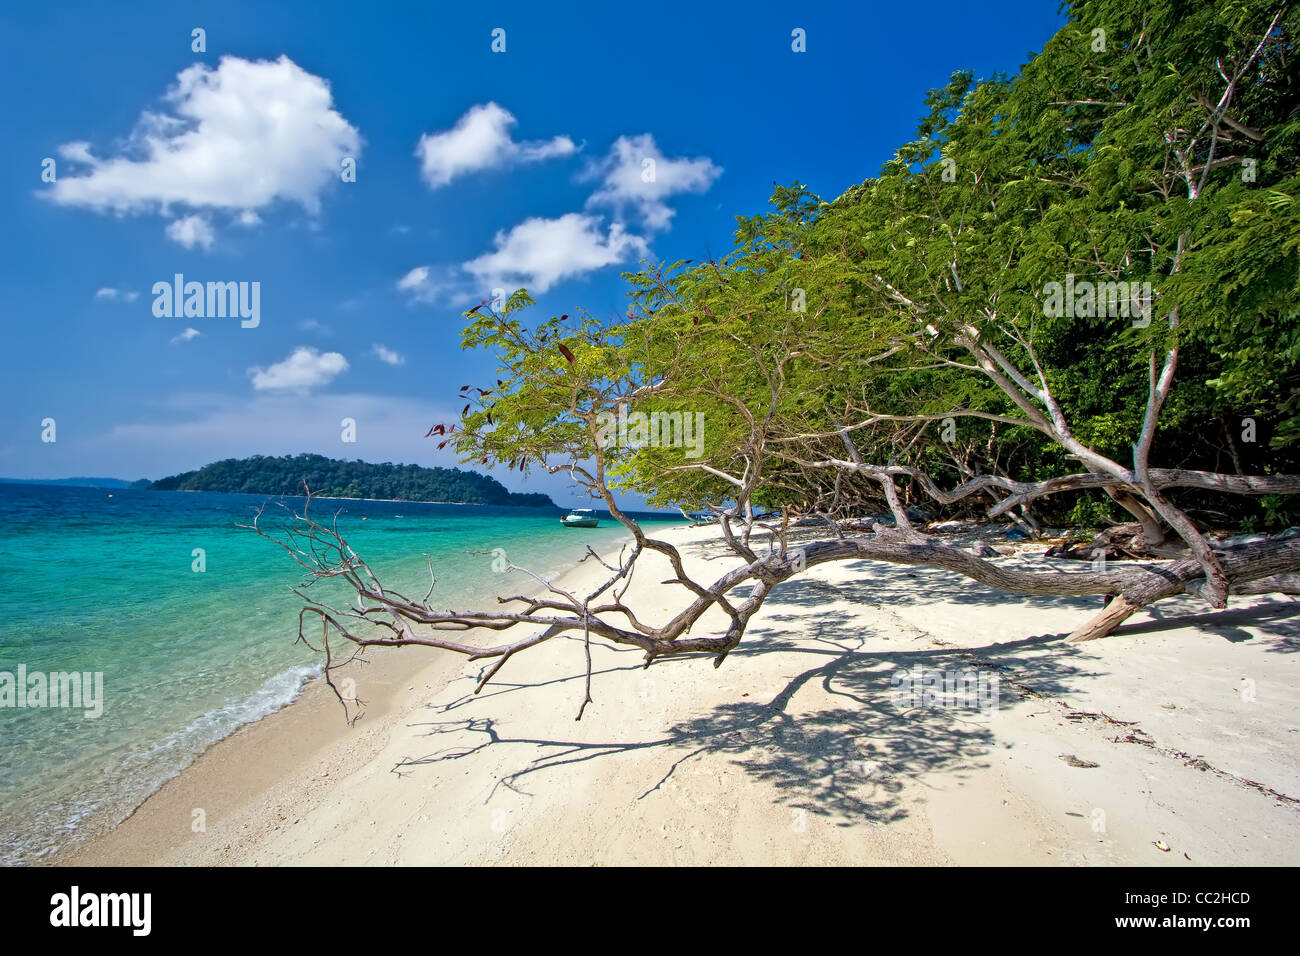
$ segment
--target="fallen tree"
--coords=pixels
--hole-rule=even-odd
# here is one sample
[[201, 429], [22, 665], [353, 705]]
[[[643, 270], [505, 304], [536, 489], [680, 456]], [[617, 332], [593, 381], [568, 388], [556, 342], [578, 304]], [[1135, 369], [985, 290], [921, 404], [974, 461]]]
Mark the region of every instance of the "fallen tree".
[[[964, 73], [932, 95], [916, 141], [905, 145], [879, 175], [826, 204], [799, 185], [776, 189], [773, 213], [740, 220], [735, 251], [717, 261], [650, 266], [630, 276], [633, 307], [624, 321], [562, 316], [528, 327], [519, 316], [532, 301], [525, 291], [469, 311], [462, 347], [490, 350], [501, 362], [495, 389], [461, 388], [466, 414], [429, 432], [470, 462], [566, 475], [629, 530], [632, 542], [591, 592], [571, 593], [534, 575], [539, 593], [502, 596], [498, 610], [453, 613], [388, 589], [336, 530], [303, 511], [280, 533], [253, 522], [308, 571], [299, 635], [327, 656], [327, 673], [370, 646], [422, 645], [491, 660], [479, 689], [515, 654], [569, 631], [585, 635], [589, 702], [591, 637], [642, 648], [647, 666], [660, 657], [706, 653], [721, 665], [775, 586], [821, 564], [862, 560], [937, 567], [1014, 594], [1107, 596], [1106, 608], [1068, 635], [1072, 642], [1104, 637], [1150, 603], [1187, 592], [1221, 609], [1232, 594], [1300, 593], [1300, 537], [1282, 534], [1226, 545], [1201, 514], [1207, 497], [1237, 526], [1256, 520], [1247, 502], [1259, 499], [1280, 527], [1300, 484], [1297, 400], [1300, 212], [1292, 130], [1300, 119], [1293, 41], [1300, 14], [1259, 1], [1173, 17], [1170, 4], [1073, 3], [1070, 21], [1017, 77], [977, 83]], [[1113, 536], [1096, 543], [1097, 565], [1028, 567], [975, 553], [925, 531], [919, 509], [1009, 522], [1031, 538], [1071, 500], [1071, 515], [1134, 525], [1124, 550], [1150, 559], [1106, 562]], [[655, 505], [713, 514], [732, 567], [709, 580], [689, 573], [677, 547], [649, 535], [617, 505], [620, 491], [642, 492]], [[667, 559], [686, 605], [665, 621], [644, 621], [625, 599], [638, 563], [649, 552]], [[325, 579], [347, 583], [357, 606], [318, 599], [309, 585]], [[730, 620], [723, 633], [694, 634], [691, 628], [713, 609]], [[688, 448], [680, 426], [689, 419], [707, 425], [707, 442]], [[792, 540], [795, 526], [825, 528], [814, 540]], [[499, 631], [509, 639], [490, 645], [468, 634]], [[1225, 423], [1242, 418], [1242, 443]]]

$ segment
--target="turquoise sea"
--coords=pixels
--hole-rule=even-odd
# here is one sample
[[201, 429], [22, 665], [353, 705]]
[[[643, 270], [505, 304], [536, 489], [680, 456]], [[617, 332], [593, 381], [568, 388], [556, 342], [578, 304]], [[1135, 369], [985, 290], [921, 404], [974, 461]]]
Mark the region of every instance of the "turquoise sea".
[[[8, 604], [0, 619], [0, 676], [57, 672], [103, 673], [103, 712], [88, 719], [83, 709], [0, 706], [0, 865], [44, 861], [72, 840], [116, 823], [218, 739], [290, 703], [320, 666], [316, 657], [295, 641], [300, 600], [287, 589], [305, 580], [300, 568], [278, 547], [235, 525], [248, 521], [266, 496], [0, 484], [0, 578]], [[576, 564], [590, 544], [598, 553], [616, 548], [628, 533], [607, 516], [596, 529], [562, 529], [556, 510], [317, 499], [313, 515], [339, 513], [339, 530], [387, 585], [419, 598], [427, 591], [429, 558], [439, 581], [429, 603], [449, 607], [488, 607], [498, 593], [530, 590], [529, 580], [492, 572], [492, 554], [468, 554], [502, 548], [511, 562], [554, 577]], [[672, 524], [681, 520], [637, 514], [639, 520]], [[203, 549], [204, 571], [195, 571], [195, 549]]]

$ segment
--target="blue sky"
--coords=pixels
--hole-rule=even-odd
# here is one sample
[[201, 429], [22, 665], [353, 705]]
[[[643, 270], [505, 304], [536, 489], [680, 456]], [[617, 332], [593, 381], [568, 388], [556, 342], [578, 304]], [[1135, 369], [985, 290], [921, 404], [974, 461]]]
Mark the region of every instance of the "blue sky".
[[[695, 258], [728, 250], [736, 216], [764, 210], [773, 183], [803, 182], [828, 199], [872, 174], [914, 130], [925, 92], [964, 67], [982, 76], [1018, 68], [1063, 22], [1054, 2], [939, 2], [912, 4], [719, 4], [302, 4], [9, 4], [0, 16], [1, 154], [0, 301], [2, 305], [0, 476], [158, 478], [224, 457], [309, 451], [342, 458], [457, 465], [422, 437], [431, 423], [454, 417], [458, 386], [493, 377], [489, 357], [459, 352], [460, 312], [498, 287], [526, 285], [538, 300], [534, 319], [584, 307], [598, 316], [625, 310], [625, 286], [618, 276], [642, 259]], [[154, 285], [179, 273], [188, 281], [260, 283], [259, 322], [245, 329], [237, 318], [155, 316]], [[512, 490], [543, 490], [565, 505], [575, 501], [564, 478], [495, 474]], [[355, 443], [342, 441], [343, 418], [356, 420]], [[806, 52], [791, 51], [793, 29], [806, 33]], [[655, 160], [654, 185], [642, 186], [645, 159]], [[192, 29], [204, 29], [206, 52], [193, 51]], [[44, 419], [55, 419], [55, 442], [42, 441]], [[492, 52], [495, 28], [505, 30], [505, 52]], [[54, 182], [41, 179], [44, 159], [54, 159]], [[347, 159], [355, 159], [355, 182], [340, 176]]]

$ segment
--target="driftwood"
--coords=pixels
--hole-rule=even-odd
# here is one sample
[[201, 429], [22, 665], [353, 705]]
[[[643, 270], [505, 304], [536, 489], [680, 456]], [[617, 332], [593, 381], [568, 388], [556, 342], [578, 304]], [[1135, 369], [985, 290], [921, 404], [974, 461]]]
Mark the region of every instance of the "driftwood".
[[[706, 653], [720, 666], [773, 589], [817, 564], [862, 560], [943, 568], [1004, 592], [1034, 595], [1096, 595], [1109, 598], [1105, 608], [1069, 635], [1070, 642], [1105, 637], [1144, 606], [1184, 592], [1222, 609], [1234, 594], [1300, 593], [1300, 536], [1278, 536], [1234, 546], [1215, 541], [1175, 500], [1180, 489], [1236, 496], [1300, 494], [1300, 475], [1244, 475], [1158, 467], [1151, 461], [1161, 418], [1178, 371], [1179, 347], [1149, 351], [1147, 404], [1127, 462], [1111, 458], [1083, 442], [1052, 388], [1033, 341], [1036, 316], [1006, 314], [996, 298], [975, 306], [945, 290], [963, 291], [962, 263], [954, 259], [939, 276], [902, 290], [864, 269], [859, 277], [872, 309], [898, 319], [902, 340], [882, 343], [878, 354], [845, 356], [842, 342], [798, 337], [800, 328], [815, 328], [828, 303], [803, 315], [786, 339], [748, 348], [742, 395], [728, 390], [726, 381], [697, 383], [709, 370], [691, 367], [696, 386], [674, 395], [675, 369], [646, 354], [620, 359], [619, 369], [657, 368], [649, 380], [599, 378], [553, 338], [554, 326], [535, 334], [481, 306], [474, 311], [520, 350], [509, 389], [527, 390], [535, 378], [555, 386], [527, 391], [529, 427], [492, 432], [493, 417], [462, 427], [455, 440], [466, 456], [564, 474], [626, 527], [633, 538], [615, 564], [604, 564], [607, 575], [587, 593], [569, 592], [524, 569], [541, 587], [539, 594], [502, 596], [497, 609], [479, 612], [439, 610], [428, 603], [432, 591], [417, 600], [388, 589], [334, 528], [317, 522], [305, 507], [280, 535], [266, 532], [260, 512], [251, 528], [280, 544], [311, 577], [302, 587], [299, 637], [327, 655], [326, 676], [351, 657], [336, 654], [338, 636], [352, 655], [371, 646], [423, 645], [494, 661], [479, 682], [480, 690], [516, 654], [569, 631], [642, 649], [647, 666], [661, 657]], [[703, 504], [716, 519], [723, 550], [734, 566], [709, 580], [690, 576], [677, 547], [649, 535], [618, 506], [606, 476], [628, 456], [611, 463], [601, 435], [603, 417], [657, 397], [704, 402], [733, 414], [747, 434], [699, 459], [659, 459], [652, 478], [693, 471], [715, 500]], [[968, 514], [981, 503], [986, 519], [1010, 521], [1018, 535], [1034, 537], [1039, 526], [1031, 507], [1050, 495], [1079, 491], [1108, 495], [1133, 521], [1090, 542], [1105, 558], [1151, 556], [1078, 567], [1023, 567], [1012, 561], [980, 555], [922, 531], [919, 500], [936, 508], [958, 505]], [[1005, 413], [959, 408], [914, 415], [887, 414], [870, 408], [867, 388], [843, 407], [816, 409], [794, 423], [781, 418], [791, 362], [824, 370], [828, 378], [905, 351], [925, 366], [981, 376], [1004, 396]], [[918, 466], [927, 427], [957, 417], [1037, 431], [1064, 452], [1074, 473], [1033, 482], [1017, 480], [992, 460], [951, 455], [960, 480], [951, 488]], [[1164, 131], [1172, 156], [1159, 187], [1169, 196], [1184, 188], [1189, 202], [1198, 198], [1211, 164], [1195, 165], [1198, 148], [1218, 136], [1238, 83], [1258, 57], [1262, 41], [1241, 53], [1224, 89], [1207, 98], [1205, 123]], [[643, 621], [624, 600], [640, 557], [652, 551], [667, 559], [686, 606], [664, 621]], [[355, 592], [357, 604], [337, 607], [317, 598], [309, 585], [320, 580], [341, 580]], [[807, 500], [763, 521], [754, 500], [796, 500], [806, 490]], [[893, 521], [865, 520], [864, 484], [887, 506]], [[722, 633], [693, 633], [692, 627], [715, 608], [730, 621]], [[500, 632], [510, 638], [489, 646], [463, 637], [472, 630]], [[549, 445], [534, 438], [536, 422], [562, 422]], [[1179, 273], [1191, 236], [1179, 239], [1168, 271]], [[676, 290], [656, 273], [664, 301], [677, 301]], [[585, 326], [571, 341], [595, 344], [598, 335]], [[557, 347], [569, 364], [559, 369], [550, 363]], [[815, 538], [792, 542], [794, 526]], [[1165, 317], [1173, 330], [1180, 323], [1176, 308]], [[876, 462], [863, 449], [887, 449]]]
[[[261, 510], [248, 528], [280, 545], [311, 576], [305, 585], [292, 589], [306, 604], [300, 612], [299, 639], [326, 657], [326, 678], [352, 717], [357, 700], [345, 697], [332, 679], [332, 671], [352, 661], [367, 647], [417, 645], [460, 653], [472, 660], [495, 659], [475, 689], [481, 690], [513, 655], [569, 631], [643, 649], [645, 666], [661, 657], [708, 653], [718, 667], [741, 641], [747, 624], [774, 587], [820, 564], [863, 560], [943, 568], [1002, 591], [1031, 595], [1117, 595], [1103, 611], [1068, 637], [1074, 642], [1108, 635], [1133, 613], [1156, 600], [1185, 592], [1200, 593], [1205, 584], [1203, 568], [1194, 557], [1174, 562], [1109, 564], [1103, 569], [1030, 569], [983, 558], [960, 546], [912, 530], [876, 524], [873, 533], [816, 540], [793, 548], [788, 541], [788, 528], [732, 527], [729, 515], [721, 514], [721, 529], [732, 553], [746, 558], [742, 564], [704, 583], [687, 575], [680, 551], [673, 544], [649, 537], [609, 499], [610, 511], [634, 534], [613, 566], [589, 550], [586, 560], [598, 560], [610, 574], [586, 594], [564, 590], [523, 568], [509, 565], [543, 585], [540, 594], [500, 597], [501, 610], [457, 612], [430, 605], [434, 579], [423, 598], [415, 599], [386, 587], [332, 524], [321, 524], [310, 515], [311, 493], [305, 506], [280, 533], [267, 533]], [[1216, 552], [1233, 594], [1300, 593], [1300, 535]], [[670, 582], [692, 593], [690, 604], [662, 625], [643, 622], [624, 599], [639, 557], [649, 550], [666, 556], [675, 573]], [[335, 606], [316, 598], [309, 586], [318, 580], [342, 580], [356, 593], [357, 605]], [[732, 619], [724, 634], [692, 635], [690, 630], [703, 614], [716, 606]], [[510, 641], [487, 645], [457, 638], [473, 630], [505, 632], [522, 627], [529, 633]], [[766, 547], [749, 539], [755, 530], [766, 531]], [[330, 633], [343, 638], [349, 650], [341, 656]], [[741, 600], [733, 595], [743, 585], [750, 589]], [[314, 618], [321, 631], [307, 625]]]

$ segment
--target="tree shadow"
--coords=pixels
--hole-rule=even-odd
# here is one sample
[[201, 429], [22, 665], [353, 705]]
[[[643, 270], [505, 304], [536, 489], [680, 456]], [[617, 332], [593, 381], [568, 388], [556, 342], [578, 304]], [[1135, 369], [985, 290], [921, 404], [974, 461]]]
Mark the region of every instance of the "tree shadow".
[[[1287, 598], [1266, 601], [1251, 607], [1195, 613], [1189, 601], [1165, 602], [1148, 608], [1153, 620], [1123, 627], [1117, 634], [1121, 636], [1154, 633], [1188, 627], [1219, 636], [1232, 643], [1266, 640], [1268, 653], [1300, 653], [1300, 602]], [[1250, 627], [1263, 634], [1252, 633], [1244, 627]]]
[[[979, 767], [997, 744], [988, 726], [990, 701], [920, 701], [900, 694], [900, 671], [967, 676], [997, 689], [991, 707], [1009, 707], [1016, 699], [1064, 694], [1074, 677], [1098, 675], [1094, 658], [1083, 669], [1073, 660], [1082, 651], [1061, 641], [1038, 637], [975, 649], [951, 647], [879, 651], [864, 649], [880, 625], [856, 613], [821, 611], [815, 616], [815, 636], [794, 641], [783, 626], [785, 614], [766, 613], [748, 642], [731, 654], [736, 659], [778, 653], [807, 656], [808, 664], [769, 700], [726, 702], [699, 716], [674, 723], [654, 739], [579, 740], [510, 735], [492, 717], [454, 716], [470, 703], [464, 699], [430, 707], [445, 717], [423, 724], [431, 738], [468, 732], [475, 737], [399, 763], [392, 772], [409, 773], [419, 766], [463, 759], [491, 747], [516, 744], [539, 748], [544, 752], [505, 772], [495, 784], [525, 795], [529, 776], [592, 761], [657, 750], [672, 755], [666, 770], [640, 794], [640, 800], [665, 787], [682, 764], [698, 756], [721, 756], [754, 780], [770, 786], [785, 805], [833, 820], [841, 827], [864, 822], [884, 824], [907, 816], [901, 796], [908, 782], [938, 772], [960, 776]], [[702, 660], [678, 660], [683, 666], [706, 666]], [[497, 693], [518, 693], [529, 685], [515, 685]], [[546, 682], [582, 681], [580, 674]], [[826, 601], [810, 593], [808, 601]]]
[[[1008, 595], [943, 570], [905, 568], [864, 561], [843, 565], [851, 579], [824, 581], [808, 576], [783, 583], [724, 666], [742, 665], [745, 659], [780, 653], [808, 663], [768, 700], [731, 701], [671, 725], [650, 740], [632, 731], [603, 740], [517, 736], [503, 731], [500, 721], [471, 712], [478, 700], [571, 681], [577, 691], [585, 675], [577, 673], [536, 684], [491, 684], [484, 693], [431, 707], [439, 717], [424, 724], [429, 738], [470, 735], [421, 757], [402, 760], [392, 771], [400, 774], [500, 747], [508, 768], [494, 784], [525, 795], [531, 775], [642, 752], [662, 752], [670, 759], [655, 781], [648, 780], [639, 800], [665, 789], [683, 764], [696, 757], [719, 757], [772, 790], [783, 804], [846, 826], [862, 822], [882, 825], [907, 816], [903, 795], [908, 783], [925, 778], [931, 787], [983, 767], [998, 743], [989, 728], [989, 709], [899, 696], [899, 674], [976, 675], [998, 688], [993, 707], [1006, 708], [1019, 699], [1068, 696], [1080, 679], [1105, 677], [1097, 657], [1051, 633], [968, 648], [943, 643], [908, 621], [862, 612], [867, 608], [936, 603], [1069, 607], [1092, 613], [1100, 607], [1100, 598]], [[1253, 639], [1244, 624], [1279, 636], [1272, 651], [1297, 650], [1296, 602], [1288, 601], [1211, 614], [1179, 614], [1191, 599], [1174, 599], [1152, 607], [1155, 620], [1127, 627], [1120, 634], [1141, 634], [1194, 625], [1232, 641]], [[654, 668], [708, 665], [693, 657], [655, 661]], [[639, 662], [602, 668], [595, 676], [641, 669]], [[509, 749], [514, 744], [529, 746], [530, 756], [518, 759]], [[623, 655], [636, 649], [604, 646]]]
[[[1023, 608], [1076, 608], [1083, 611], [1098, 610], [1103, 606], [1101, 596], [1071, 596], [1022, 594], [993, 588], [957, 573], [938, 568], [886, 564], [882, 562], [862, 560], [841, 563], [834, 566], [851, 575], [852, 581], [817, 582], [813, 579], [794, 579], [782, 585], [814, 583], [840, 590], [851, 588], [865, 593], [858, 598], [869, 596], [868, 601], [879, 605], [917, 606], [936, 603], [998, 607], [1012, 601]], [[1024, 569], [1031, 569], [1040, 564], [1044, 570], [1079, 570], [1079, 563], [1050, 560], [1038, 562], [1022, 557], [1004, 558], [995, 562]]]
[[[1107, 600], [1101, 596], [1026, 595], [993, 589], [951, 572], [928, 568], [914, 570], [867, 561], [843, 564], [853, 573], [853, 580], [827, 582], [812, 578], [796, 578], [781, 584], [773, 599], [789, 609], [824, 606], [828, 601], [841, 601], [880, 610], [893, 606], [920, 607], [935, 603], [963, 605], [1005, 606], [1010, 603], [1027, 608], [1079, 610], [1083, 620], [1103, 609]], [[1144, 611], [1155, 620], [1123, 624], [1112, 637], [1152, 633], [1184, 627], [1193, 627], [1235, 643], [1258, 640], [1245, 626], [1264, 632], [1269, 640], [1269, 653], [1292, 653], [1300, 651], [1300, 601], [1277, 595], [1253, 606], [1196, 613], [1204, 605], [1188, 595], [1178, 595], [1148, 606]], [[803, 620], [799, 614], [767, 614], [766, 621]], [[1065, 637], [1063, 632], [1045, 637]]]

